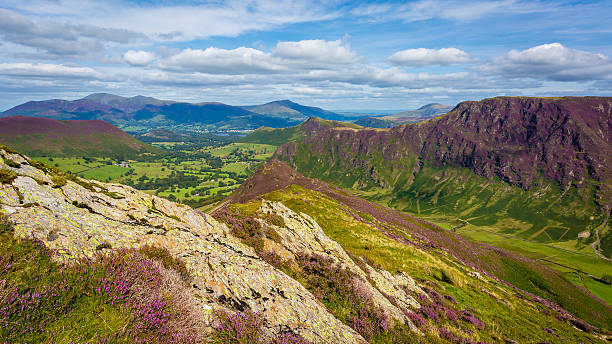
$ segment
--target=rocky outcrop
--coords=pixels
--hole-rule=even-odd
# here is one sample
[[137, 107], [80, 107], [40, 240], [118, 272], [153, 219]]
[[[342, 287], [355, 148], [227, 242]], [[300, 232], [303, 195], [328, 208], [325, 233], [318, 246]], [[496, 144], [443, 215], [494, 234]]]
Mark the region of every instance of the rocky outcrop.
[[[349, 256], [339, 244], [326, 236], [323, 230], [309, 215], [302, 213], [298, 214], [280, 203], [263, 200], [261, 209], [264, 214], [275, 214], [283, 218], [284, 226], [278, 226], [261, 221], [263, 225], [273, 227], [282, 239], [282, 247], [294, 257], [301, 255], [323, 255], [359, 277], [358, 282], [369, 298], [373, 301], [375, 306], [384, 310], [388, 316], [404, 324], [408, 324], [413, 330], [417, 329], [406, 316], [404, 312], [419, 309], [421, 305], [410, 295], [406, 293], [404, 287], [416, 293], [425, 294], [410, 276], [403, 273], [395, 277], [385, 270], [378, 271], [364, 262], [360, 262], [361, 267]], [[396, 302], [396, 306], [391, 303], [389, 296]]]
[[[314, 296], [297, 282], [265, 262], [249, 247], [230, 234], [228, 228], [210, 216], [181, 205], [117, 184], [105, 184], [79, 180], [56, 183], [57, 177], [33, 166], [24, 156], [1, 150], [0, 170], [13, 171], [17, 177], [0, 185], [0, 210], [9, 216], [19, 235], [35, 237], [42, 240], [51, 248], [60, 251], [64, 259], [91, 256], [101, 247], [137, 247], [147, 244], [159, 245], [167, 248], [175, 256], [183, 260], [193, 276], [193, 294], [201, 305], [205, 317], [215, 309], [248, 310], [260, 313], [265, 319], [265, 335], [270, 338], [283, 331], [289, 330], [313, 342], [354, 343], [365, 342], [359, 334], [332, 316]], [[302, 223], [311, 221], [299, 215], [295, 220]], [[327, 239], [330, 246], [341, 250]]]

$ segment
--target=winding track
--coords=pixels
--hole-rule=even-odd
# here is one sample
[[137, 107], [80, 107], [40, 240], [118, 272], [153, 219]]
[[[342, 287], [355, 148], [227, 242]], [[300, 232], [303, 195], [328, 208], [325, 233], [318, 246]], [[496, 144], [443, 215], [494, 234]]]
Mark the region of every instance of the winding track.
[[610, 212], [609, 210], [607, 216], [602, 225], [595, 230], [596, 239], [598, 239], [596, 241], [592, 243], [591, 247], [592, 247], [596, 255], [600, 258], [608, 261], [612, 261], [612, 259], [605, 257], [597, 248], [600, 242], [600, 239], [599, 234], [600, 230], [604, 229], [608, 222], [610, 216]]

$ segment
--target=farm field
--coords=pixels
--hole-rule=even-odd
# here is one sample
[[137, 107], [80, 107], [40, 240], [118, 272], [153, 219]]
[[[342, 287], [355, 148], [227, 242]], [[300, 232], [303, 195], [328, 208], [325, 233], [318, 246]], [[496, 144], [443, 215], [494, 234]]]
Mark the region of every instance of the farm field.
[[272, 156], [277, 146], [264, 144], [244, 143], [232, 143], [212, 146], [192, 145], [181, 142], [160, 142], [155, 145], [163, 149], [163, 153], [155, 157], [147, 156], [139, 160], [120, 161], [108, 158], [84, 157], [74, 157], [68, 158], [41, 156], [32, 158], [85, 178], [108, 182], [125, 184], [158, 196], [189, 205], [195, 208], [202, 208], [219, 201], [228, 195], [235, 189], [254, 171], [256, 166]]

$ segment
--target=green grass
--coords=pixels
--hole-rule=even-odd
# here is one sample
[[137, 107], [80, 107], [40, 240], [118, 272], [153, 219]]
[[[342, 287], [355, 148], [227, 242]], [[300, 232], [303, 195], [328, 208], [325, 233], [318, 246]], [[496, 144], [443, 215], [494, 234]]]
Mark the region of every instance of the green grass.
[[612, 286], [592, 279], [576, 272], [568, 271], [564, 276], [576, 284], [582, 286], [589, 291], [600, 298], [607, 303], [612, 305]]
[[[529, 258], [537, 261], [551, 268], [562, 272], [580, 270], [584, 280], [593, 281], [593, 283], [586, 283], [586, 289], [612, 306], [612, 287], [601, 287], [602, 283], [593, 280], [586, 275], [589, 274], [600, 277], [606, 274], [612, 274], [612, 264], [606, 264], [596, 257], [587, 249], [585, 253], [572, 252], [560, 249], [551, 245], [547, 245], [536, 242], [531, 242], [485, 230], [470, 226], [460, 228], [457, 232], [466, 237], [478, 242], [483, 242], [521, 254]], [[577, 278], [571, 278], [571, 282], [576, 282]], [[559, 265], [560, 264], [576, 270], [569, 269]], [[576, 284], [585, 287], [583, 283]]]
[[110, 165], [106, 165], [89, 170], [79, 173], [79, 177], [80, 176], [87, 179], [94, 179], [102, 181], [108, 181], [117, 179], [124, 175], [130, 169], [123, 167]]
[[228, 172], [243, 173], [247, 171], [249, 164], [250, 163], [242, 162], [233, 162], [225, 165], [221, 168], [221, 171]]
[[[344, 206], [319, 193], [294, 185], [284, 189], [264, 195], [265, 199], [281, 202], [296, 212], [303, 212], [315, 219], [329, 237], [337, 242], [348, 252], [354, 256], [362, 257], [391, 272], [403, 271], [418, 279], [434, 281], [438, 284], [458, 301], [458, 308], [472, 307], [487, 326], [485, 330], [477, 333], [479, 340], [490, 342], [503, 342], [504, 338], [511, 338], [520, 342], [556, 341], [555, 337], [543, 331], [544, 327], [552, 328], [570, 342], [578, 342], [584, 340], [584, 334], [575, 330], [570, 326], [540, 312], [535, 304], [513, 297], [514, 291], [493, 281], [475, 283], [466, 273], [469, 269], [449, 256], [433, 251], [425, 251], [409, 245], [402, 244], [382, 234], [379, 229], [356, 220], [344, 210]], [[506, 260], [507, 275], [514, 274], [521, 274], [521, 278], [516, 278], [512, 281], [523, 280], [523, 276], [531, 276], [528, 282], [546, 293], [555, 292], [554, 287], [548, 279], [543, 279], [535, 272], [511, 260]], [[243, 205], [237, 204], [233, 206], [242, 214], [254, 214], [261, 204], [258, 200]], [[392, 224], [385, 225], [409, 238], [410, 234]], [[334, 314], [341, 313], [341, 305], [333, 305]], [[506, 301], [508, 305], [493, 299], [490, 294]], [[359, 214], [364, 218], [368, 218], [366, 214]], [[599, 322], [600, 327], [606, 325]]]

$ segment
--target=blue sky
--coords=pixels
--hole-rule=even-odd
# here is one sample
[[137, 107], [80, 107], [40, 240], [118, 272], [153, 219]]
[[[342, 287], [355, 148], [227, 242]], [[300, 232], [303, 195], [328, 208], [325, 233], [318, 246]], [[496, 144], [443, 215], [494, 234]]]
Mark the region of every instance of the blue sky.
[[335, 110], [393, 110], [412, 109], [427, 103], [438, 102], [453, 105], [463, 100], [475, 100], [498, 95], [612, 95], [612, 2], [608, 1], [432, 0], [375, 2], [361, 1], [288, 1], [252, 0], [224, 1], [188, 1], [0, 0], [0, 111], [26, 101], [55, 98], [74, 99], [96, 92], [108, 92], [125, 96], [142, 95], [195, 102], [218, 101], [234, 105], [256, 104], [283, 98]]

